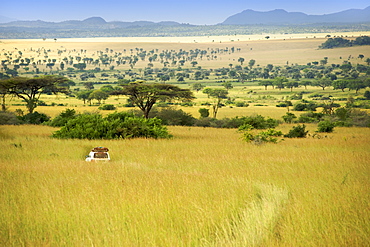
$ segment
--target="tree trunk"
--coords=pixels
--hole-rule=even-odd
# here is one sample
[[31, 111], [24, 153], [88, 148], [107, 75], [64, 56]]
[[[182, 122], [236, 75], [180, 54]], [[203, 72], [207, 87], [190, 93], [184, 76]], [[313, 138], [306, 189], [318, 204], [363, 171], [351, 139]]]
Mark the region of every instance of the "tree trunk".
[[144, 113], [144, 118], [149, 119], [149, 111], [150, 110], [146, 109], [142, 112]]
[[5, 102], [6, 104], [5, 98], [5, 94], [3, 94], [2, 97], [2, 111], [6, 112], [4, 111], [6, 111], [6, 106]]

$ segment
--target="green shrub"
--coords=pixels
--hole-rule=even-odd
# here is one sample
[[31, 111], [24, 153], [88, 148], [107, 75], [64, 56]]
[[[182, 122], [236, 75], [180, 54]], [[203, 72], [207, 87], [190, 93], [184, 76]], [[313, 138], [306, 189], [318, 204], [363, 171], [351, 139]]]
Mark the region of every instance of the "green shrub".
[[283, 116], [282, 117], [284, 121], [284, 122], [288, 123], [292, 123], [294, 119], [298, 118], [292, 113], [288, 112]]
[[265, 117], [261, 115], [253, 115], [255, 116], [242, 117], [241, 119], [243, 124], [241, 125], [247, 124], [253, 126], [253, 128], [258, 129], [263, 129], [274, 128], [278, 126], [279, 125], [279, 121], [268, 117], [265, 120]]
[[204, 108], [200, 108], [199, 111], [201, 119], [202, 118], [210, 117], [209, 116], [209, 109]]
[[317, 132], [325, 132], [329, 133], [333, 132], [334, 126], [335, 128], [335, 123], [332, 122], [328, 120], [324, 120], [326, 121], [322, 121], [318, 123], [318, 128]]
[[23, 125], [24, 124], [41, 124], [50, 120], [50, 117], [43, 113], [39, 113], [36, 111], [37, 112], [29, 113], [23, 116], [19, 116], [17, 117]]
[[322, 113], [307, 112], [300, 115], [297, 121], [297, 122], [302, 123], [313, 123], [321, 121], [325, 115]]
[[68, 121], [60, 130], [53, 133], [53, 137], [66, 139], [70, 138], [83, 139], [108, 139], [131, 138], [141, 137], [148, 138], [167, 138], [171, 137], [166, 128], [161, 124], [161, 120], [156, 118], [146, 119], [142, 117], [137, 117], [133, 114], [124, 112], [125, 113], [113, 113], [104, 118], [99, 114], [85, 114], [79, 115], [75, 118]]
[[73, 109], [67, 109], [63, 112], [62, 112], [56, 117], [50, 121], [49, 120], [46, 124], [50, 126], [56, 127], [60, 127], [65, 125], [68, 121], [76, 117], [76, 111]]
[[219, 121], [221, 129], [222, 128], [238, 128], [244, 124], [244, 119], [243, 117], [239, 118], [240, 117], [236, 117], [229, 119], [230, 118], [225, 118]]
[[241, 101], [237, 101], [236, 103], [235, 101], [235, 106], [238, 107], [247, 107], [250, 105], [248, 103]]
[[316, 111], [316, 108], [319, 106], [313, 102], [307, 102], [307, 103], [302, 101], [301, 103], [296, 103], [298, 104], [294, 105], [293, 110], [296, 111]]
[[249, 127], [244, 129], [243, 138], [246, 142], [251, 142], [258, 145], [258, 144], [262, 144], [267, 142], [276, 143], [278, 142], [278, 138], [276, 137], [279, 137], [283, 135], [281, 131], [277, 131], [274, 129], [268, 129], [267, 131], [263, 131], [256, 134], [251, 133], [252, 126], [247, 126]]
[[107, 104], [102, 106], [101, 106], [97, 109], [102, 110], [116, 110], [116, 107], [112, 104]]
[[370, 91], [365, 91], [364, 96], [366, 99], [366, 100], [370, 100]]
[[277, 103], [276, 107], [286, 107], [289, 105], [286, 103], [282, 102], [278, 104]]
[[349, 119], [351, 114], [351, 110], [350, 108], [340, 107], [342, 108], [337, 108], [334, 113], [337, 118], [339, 118], [339, 120], [344, 121], [348, 119], [348, 117]]
[[291, 138], [305, 138], [308, 132], [308, 131], [305, 130], [306, 127], [303, 123], [302, 127], [301, 125], [294, 126], [288, 133], [289, 134], [284, 135], [284, 137]]
[[232, 126], [229, 126], [233, 124], [231, 122], [230, 124], [230, 119], [226, 118], [222, 119], [219, 119], [207, 117], [207, 118], [196, 119], [194, 123], [194, 126], [204, 127], [221, 128], [236, 128]]
[[178, 110], [171, 108], [164, 108], [158, 111], [157, 110], [157, 109], [152, 110], [150, 114], [150, 117], [155, 117], [162, 120], [163, 125], [173, 125], [190, 126], [194, 125], [195, 119], [191, 114], [187, 113], [182, 110]]

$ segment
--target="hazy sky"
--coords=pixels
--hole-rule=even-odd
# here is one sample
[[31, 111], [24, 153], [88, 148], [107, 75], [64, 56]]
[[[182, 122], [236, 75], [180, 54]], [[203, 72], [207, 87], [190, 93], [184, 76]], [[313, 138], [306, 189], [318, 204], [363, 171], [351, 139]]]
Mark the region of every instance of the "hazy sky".
[[258, 11], [267, 11], [277, 9], [284, 9], [290, 12], [302, 12], [308, 14], [327, 14], [342, 11], [348, 9], [363, 9], [370, 6], [370, 0], [146, 0], [34, 0], [0, 0], [0, 16], [4, 16], [21, 20], [39, 20], [59, 22], [65, 20], [82, 20], [90, 17], [94, 17], [98, 16], [103, 18], [107, 21], [131, 21], [144, 20], [157, 22], [160, 21], [176, 21], [181, 23], [200, 24], [216, 24], [222, 22], [228, 17], [247, 9], [252, 9]]

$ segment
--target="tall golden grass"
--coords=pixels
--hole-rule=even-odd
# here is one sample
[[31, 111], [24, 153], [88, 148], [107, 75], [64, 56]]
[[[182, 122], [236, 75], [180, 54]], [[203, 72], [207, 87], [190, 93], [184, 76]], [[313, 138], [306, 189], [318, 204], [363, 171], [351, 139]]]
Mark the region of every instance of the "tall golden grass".
[[[211, 246], [368, 246], [370, 242], [370, 181], [369, 163], [370, 151], [370, 130], [366, 128], [336, 128], [334, 133], [320, 136], [323, 138], [287, 139], [280, 143], [257, 146], [243, 142], [237, 130], [187, 127], [168, 127], [174, 138], [167, 140], [137, 139], [131, 140], [62, 140], [49, 138], [54, 129], [49, 126], [0, 126], [0, 245], [5, 246]], [[106, 146], [110, 148], [112, 161], [108, 163], [86, 163], [83, 158], [93, 146]], [[280, 130], [287, 132], [293, 125], [281, 125]], [[307, 125], [311, 133], [316, 129], [316, 125]]]

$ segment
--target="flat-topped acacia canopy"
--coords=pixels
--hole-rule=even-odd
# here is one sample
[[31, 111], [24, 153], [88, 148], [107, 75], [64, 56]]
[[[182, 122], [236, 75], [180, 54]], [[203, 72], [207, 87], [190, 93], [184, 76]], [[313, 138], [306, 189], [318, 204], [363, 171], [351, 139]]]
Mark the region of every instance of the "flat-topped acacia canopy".
[[155, 103], [159, 101], [163, 101], [162, 102], [175, 100], [182, 101], [190, 101], [195, 98], [190, 90], [186, 89], [182, 89], [176, 86], [168, 84], [149, 84], [142, 82], [136, 82], [123, 85], [121, 90], [114, 91], [112, 94], [117, 95], [124, 95], [128, 96], [132, 103], [139, 107], [143, 111], [145, 119], [149, 117], [149, 113]]
[[0, 89], [6, 90], [8, 94], [12, 94], [22, 99], [26, 102], [29, 113], [33, 112], [42, 93], [51, 93], [55, 94], [60, 93], [69, 93], [69, 86], [72, 82], [67, 78], [60, 76], [48, 75], [44, 76], [30, 78], [24, 77], [16, 77], [1, 81], [0, 82]]

